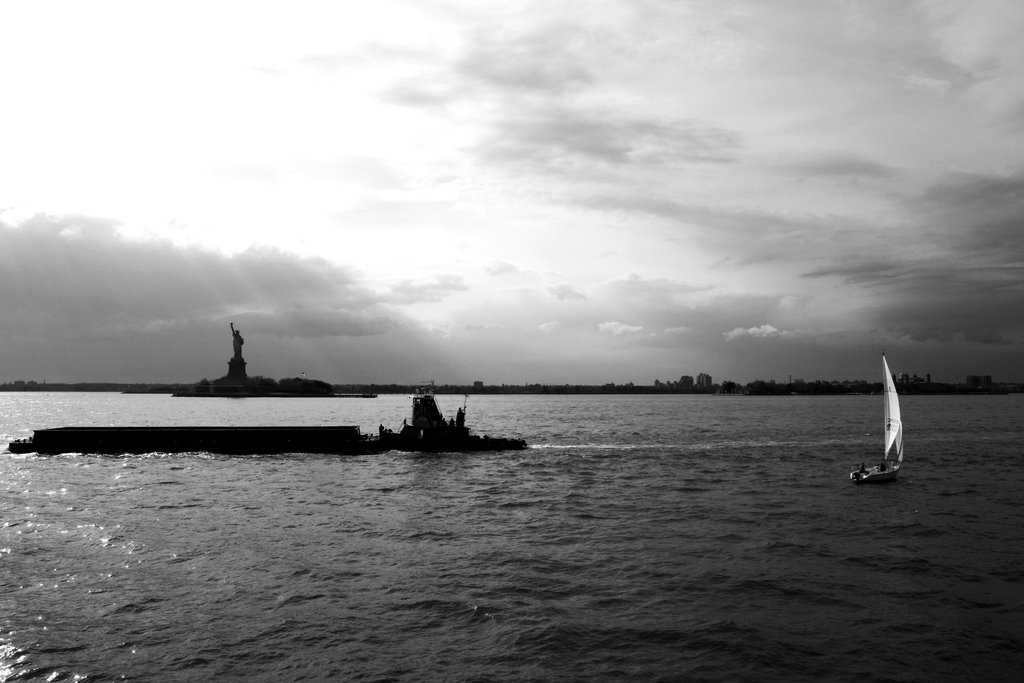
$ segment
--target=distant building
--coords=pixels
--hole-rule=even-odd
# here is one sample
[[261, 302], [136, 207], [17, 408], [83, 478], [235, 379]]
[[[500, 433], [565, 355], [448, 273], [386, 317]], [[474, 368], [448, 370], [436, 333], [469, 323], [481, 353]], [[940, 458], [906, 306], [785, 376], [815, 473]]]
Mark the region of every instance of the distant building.
[[968, 375], [965, 382], [967, 390], [979, 390], [990, 391], [992, 388], [992, 381], [991, 376], [985, 375], [986, 376]]
[[474, 381], [473, 385], [474, 389], [478, 390], [483, 389], [484, 385], [484, 381]]
[[706, 373], [700, 373], [696, 380], [696, 389], [702, 391], [710, 391], [713, 383], [710, 375]]
[[692, 391], [694, 388], [694, 378], [688, 375], [684, 375], [680, 377], [678, 382], [678, 386], [681, 390], [686, 391]]

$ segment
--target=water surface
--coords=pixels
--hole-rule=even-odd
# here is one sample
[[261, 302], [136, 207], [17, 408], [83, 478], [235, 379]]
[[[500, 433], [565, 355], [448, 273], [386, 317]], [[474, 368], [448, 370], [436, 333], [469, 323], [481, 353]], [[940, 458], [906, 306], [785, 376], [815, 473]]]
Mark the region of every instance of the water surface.
[[[530, 449], [513, 453], [345, 456], [227, 457], [200, 453], [130, 457], [0, 455], [0, 680], [208, 680], [212, 678], [390, 680], [1018, 680], [1024, 668], [1022, 398], [1018, 397], [903, 397], [907, 462], [897, 483], [854, 487], [846, 476], [852, 466], [881, 457], [881, 397], [547, 396], [474, 396], [469, 399], [469, 423], [481, 433], [527, 438]], [[398, 426], [409, 410], [405, 395], [367, 399], [182, 399], [159, 395], [0, 393], [0, 442], [28, 435], [32, 428], [77, 424], [358, 424], [367, 432]], [[452, 415], [464, 397], [439, 396], [441, 409]]]

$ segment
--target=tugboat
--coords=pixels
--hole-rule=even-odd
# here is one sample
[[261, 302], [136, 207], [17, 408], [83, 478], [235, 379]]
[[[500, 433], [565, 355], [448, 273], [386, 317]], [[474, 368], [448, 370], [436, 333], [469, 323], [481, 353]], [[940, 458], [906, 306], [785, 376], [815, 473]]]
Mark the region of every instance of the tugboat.
[[457, 409], [456, 417], [445, 420], [435, 400], [433, 385], [429, 384], [421, 389], [413, 398], [411, 420], [404, 420], [401, 430], [397, 433], [380, 428], [379, 440], [384, 450], [396, 450], [426, 452], [457, 452], [519, 450], [526, 449], [526, 440], [473, 435], [465, 424], [466, 406]]

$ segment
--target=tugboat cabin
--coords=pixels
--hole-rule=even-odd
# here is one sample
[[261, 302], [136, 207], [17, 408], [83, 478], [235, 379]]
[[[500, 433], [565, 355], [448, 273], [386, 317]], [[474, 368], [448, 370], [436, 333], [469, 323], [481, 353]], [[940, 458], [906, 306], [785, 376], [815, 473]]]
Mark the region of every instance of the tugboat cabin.
[[432, 393], [422, 393], [413, 397], [411, 426], [418, 428], [436, 429], [446, 426], [443, 416], [437, 405], [434, 397]]
[[465, 425], [465, 412], [463, 408], [458, 409], [456, 418], [445, 420], [435, 400], [432, 387], [428, 386], [423, 388], [413, 397], [411, 421], [403, 429], [403, 435], [421, 438], [427, 434], [457, 436], [467, 436], [469, 432]]

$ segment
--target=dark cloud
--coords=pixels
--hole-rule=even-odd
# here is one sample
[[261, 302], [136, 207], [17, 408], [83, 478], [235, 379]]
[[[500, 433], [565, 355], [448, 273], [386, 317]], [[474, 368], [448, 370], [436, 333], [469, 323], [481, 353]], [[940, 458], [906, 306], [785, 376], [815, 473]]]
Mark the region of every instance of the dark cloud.
[[[311, 300], [340, 308], [365, 309], [378, 303], [374, 294], [356, 284], [352, 273], [320, 259], [305, 259], [274, 249], [252, 249], [231, 257], [198, 248], [178, 247], [165, 240], [129, 240], [120, 235], [113, 224], [90, 218], [37, 216], [18, 227], [1, 226], [0, 275], [7, 296], [3, 299], [7, 315], [60, 316], [94, 321], [98, 324], [218, 315], [233, 310], [289, 308]], [[19, 305], [25, 302], [35, 304], [30, 307]]]
[[531, 32], [491, 29], [478, 31], [468, 36], [464, 50], [448, 64], [429, 58], [420, 63], [421, 74], [390, 86], [379, 95], [385, 101], [406, 106], [445, 110], [460, 102], [490, 103], [500, 115], [480, 123], [485, 130], [479, 142], [469, 150], [486, 163], [529, 164], [537, 170], [560, 173], [579, 170], [579, 165], [652, 165], [733, 162], [741, 142], [737, 132], [686, 117], [666, 118], [621, 113], [621, 109], [572, 106], [567, 96], [596, 86], [598, 79], [590, 67], [596, 54], [606, 54], [610, 42], [620, 38], [562, 23]]
[[[414, 326], [390, 308], [381, 296], [359, 284], [353, 272], [320, 259], [303, 258], [274, 249], [254, 249], [232, 256], [157, 240], [137, 240], [123, 237], [112, 222], [86, 217], [38, 216], [18, 226], [0, 225], [0, 316], [4, 320], [0, 340], [7, 353], [0, 355], [0, 377], [48, 377], [69, 380], [192, 380], [197, 373], [217, 375], [218, 361], [229, 339], [227, 324], [231, 319], [248, 334], [261, 339], [255, 346], [287, 357], [302, 346], [295, 339], [319, 348], [321, 356], [337, 356], [341, 348], [362, 338], [415, 334]], [[268, 368], [273, 366], [271, 356], [263, 355]]]
[[959, 173], [946, 175], [919, 198], [911, 202], [911, 207], [925, 217], [929, 241], [936, 240], [956, 255], [969, 258], [969, 265], [992, 266], [996, 265], [1017, 266], [1024, 264], [1024, 241], [1020, 237], [1024, 227], [1024, 170], [1012, 175], [998, 176]]
[[592, 41], [593, 35], [574, 25], [560, 25], [547, 28], [543, 31], [519, 36], [490, 31], [480, 33], [472, 40], [469, 48], [456, 64], [457, 71], [464, 76], [503, 90], [521, 91], [560, 95], [591, 83], [594, 79], [579, 53]]
[[968, 372], [982, 372], [976, 358], [991, 358], [988, 370], [1010, 380], [1024, 372], [1018, 354], [1024, 339], [1024, 322], [1018, 313], [1024, 297], [1024, 241], [1020, 240], [1024, 210], [1024, 179], [1022, 175], [984, 176], [959, 174], [946, 176], [921, 195], [904, 201], [915, 223], [875, 225], [835, 216], [779, 215], [768, 212], [720, 210], [634, 194], [594, 196], [584, 203], [594, 207], [655, 215], [680, 228], [672, 239], [712, 247], [731, 263], [772, 263], [774, 269], [822, 282], [812, 290], [766, 295], [723, 295], [682, 282], [633, 276], [607, 283], [596, 307], [614, 302], [619, 312], [605, 310], [605, 318], [644, 328], [650, 334], [619, 337], [619, 344], [647, 348], [701, 349], [710, 367], [727, 367], [740, 378], [763, 372], [767, 367], [792, 368], [793, 373], [830, 377], [828, 366], [858, 368], [857, 353], [865, 355], [865, 347], [903, 351], [923, 369], [951, 380]]
[[[463, 100], [504, 102], [506, 106], [518, 106], [518, 99], [524, 96], [555, 98], [591, 85], [594, 79], [582, 54], [593, 44], [594, 36], [576, 26], [566, 24], [528, 33], [516, 33], [508, 30], [490, 29], [477, 31], [467, 36], [465, 49], [451, 61], [445, 62], [434, 55], [404, 54], [400, 52], [385, 53], [384, 59], [410, 59], [421, 72], [416, 78], [405, 79], [382, 90], [380, 96], [383, 101], [404, 106], [442, 110]], [[335, 68], [352, 64], [352, 57], [320, 56], [310, 62]]]
[[594, 110], [584, 111], [557, 106], [520, 112], [518, 116], [505, 118], [497, 122], [475, 151], [480, 158], [492, 163], [529, 163], [535, 167], [553, 172], [564, 173], [595, 163], [615, 166], [628, 164], [639, 165], [658, 165], [684, 163], [716, 163], [732, 161], [739, 145], [739, 137], [734, 132], [697, 121], [684, 119], [661, 120], [638, 117], [624, 117], [617, 113]]
[[624, 192], [619, 189], [601, 193], [585, 194], [568, 199], [575, 205], [592, 209], [654, 216], [664, 221], [672, 229], [665, 231], [665, 239], [679, 245], [704, 247], [709, 253], [721, 255], [722, 262], [738, 265], [760, 264], [774, 262], [797, 262], [806, 268], [808, 263], [831, 262], [840, 244], [857, 246], [863, 243], [865, 230], [873, 229], [856, 221], [836, 215], [782, 214], [770, 211], [727, 209], [685, 203], [639, 192]]
[[662, 305], [672, 305], [679, 296], [710, 290], [705, 286], [696, 286], [683, 281], [663, 278], [645, 278], [635, 274], [609, 282], [606, 286], [615, 296], [619, 296], [645, 303], [655, 302]]
[[948, 175], [907, 204], [922, 223], [918, 228], [903, 227], [880, 233], [877, 251], [861, 253], [847, 252], [828, 266], [805, 272], [805, 278], [840, 278], [845, 284], [872, 291], [871, 303], [865, 305], [873, 321], [887, 331], [916, 341], [965, 342], [1018, 345], [1024, 342], [1024, 322], [1018, 313], [1024, 297], [1024, 242], [1019, 237], [1024, 226], [1024, 174], [1006, 176]]
[[369, 315], [339, 308], [327, 307], [310, 307], [298, 305], [291, 309], [277, 310], [271, 312], [245, 313], [234, 317], [237, 322], [256, 332], [284, 337], [300, 337], [304, 338], [327, 337], [358, 337], [385, 334], [402, 328], [400, 322], [392, 315], [387, 315], [382, 312]]
[[814, 177], [861, 177], [875, 179], [883, 179], [893, 176], [893, 169], [885, 165], [852, 154], [835, 154], [820, 157], [793, 164], [787, 167], [791, 171], [800, 175], [808, 175]]

